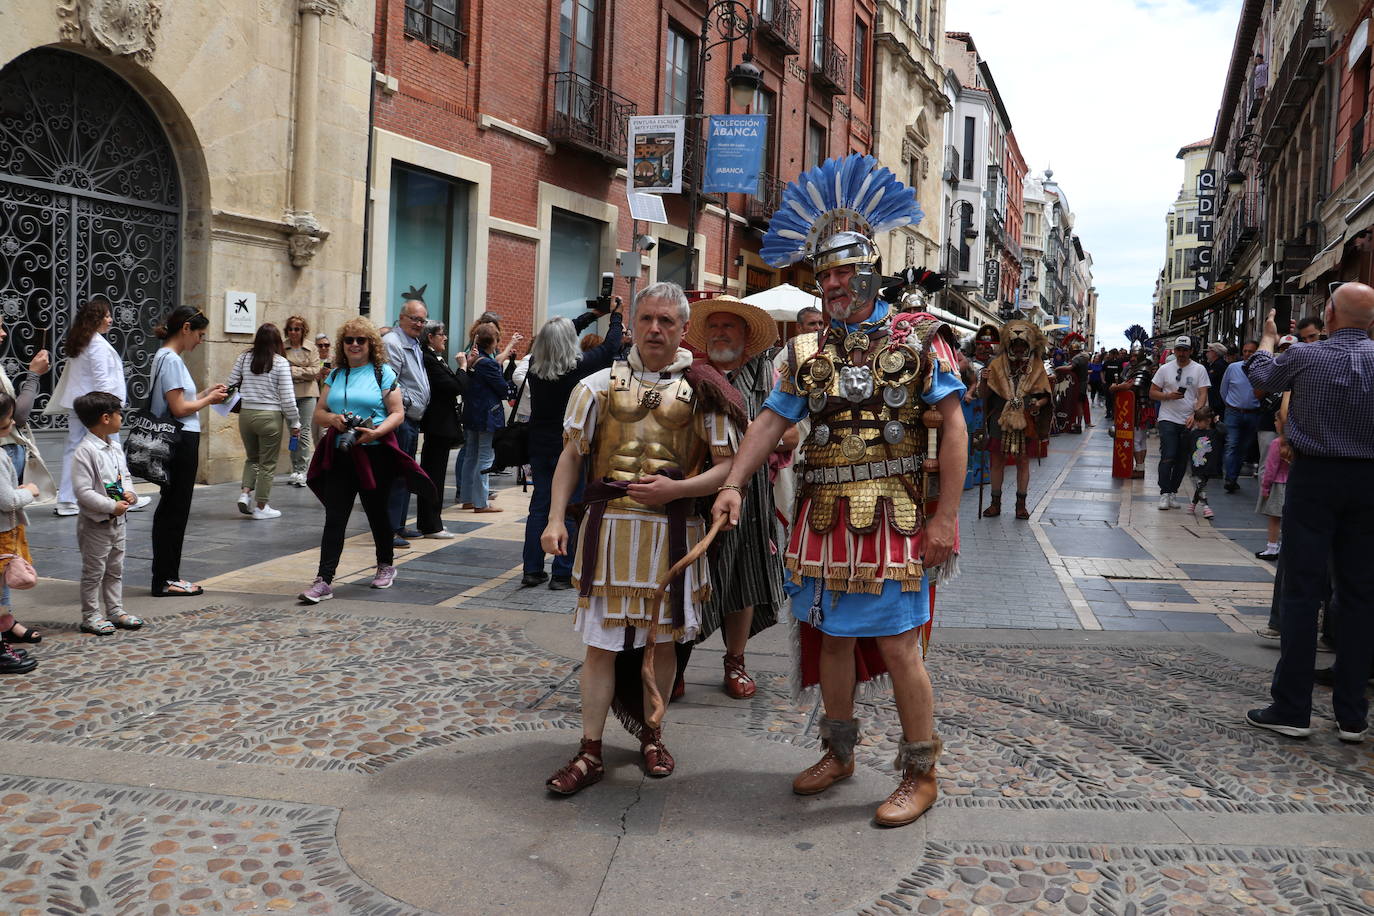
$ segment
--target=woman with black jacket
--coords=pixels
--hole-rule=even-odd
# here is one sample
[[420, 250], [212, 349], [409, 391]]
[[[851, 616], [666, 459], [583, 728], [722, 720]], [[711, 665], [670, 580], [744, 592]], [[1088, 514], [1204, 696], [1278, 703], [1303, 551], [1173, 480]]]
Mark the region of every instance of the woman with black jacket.
[[455, 535], [444, 528], [440, 514], [442, 503], [442, 486], [450, 452], [464, 437], [459, 411], [458, 400], [466, 390], [468, 381], [466, 353], [456, 354], [457, 372], [448, 365], [445, 354], [448, 337], [444, 323], [431, 321], [425, 325], [422, 341], [424, 367], [429, 381], [431, 398], [421, 420], [423, 439], [420, 465], [430, 479], [435, 482], [436, 492], [432, 495], [424, 494], [417, 496], [417, 525], [425, 538], [452, 539]]

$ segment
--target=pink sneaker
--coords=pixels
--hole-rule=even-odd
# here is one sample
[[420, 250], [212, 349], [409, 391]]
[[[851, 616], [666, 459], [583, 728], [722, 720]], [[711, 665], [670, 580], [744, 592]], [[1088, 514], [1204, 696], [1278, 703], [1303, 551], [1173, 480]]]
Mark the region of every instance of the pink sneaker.
[[325, 582], [322, 578], [317, 576], [310, 587], [297, 596], [302, 601], [311, 604], [317, 604], [334, 596], [330, 584]]
[[1210, 519], [1214, 518], [1214, 512], [1211, 507], [1205, 505], [1203, 508], [1202, 514], [1205, 519]]
[[1187, 507], [1187, 513], [1192, 516], [1196, 510], [1196, 503], [1190, 503]]
[[395, 566], [387, 565], [378, 565], [376, 571], [374, 578], [371, 583], [371, 587], [375, 589], [385, 589], [391, 587], [396, 576], [396, 570]]

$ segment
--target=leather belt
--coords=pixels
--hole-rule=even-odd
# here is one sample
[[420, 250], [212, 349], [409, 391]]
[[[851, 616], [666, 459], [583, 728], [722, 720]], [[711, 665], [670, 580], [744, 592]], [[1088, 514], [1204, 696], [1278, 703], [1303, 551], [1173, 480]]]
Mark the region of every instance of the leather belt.
[[918, 456], [903, 457], [836, 467], [811, 468], [802, 473], [804, 482], [809, 484], [822, 483], [847, 483], [915, 473], [924, 461]]

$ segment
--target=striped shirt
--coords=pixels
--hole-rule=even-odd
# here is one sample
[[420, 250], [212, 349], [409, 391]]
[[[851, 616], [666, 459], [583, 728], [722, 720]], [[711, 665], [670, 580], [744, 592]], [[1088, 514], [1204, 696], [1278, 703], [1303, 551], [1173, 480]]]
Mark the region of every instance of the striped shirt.
[[300, 427], [300, 420], [289, 363], [283, 356], [273, 355], [271, 371], [257, 375], [251, 369], [252, 352], [240, 354], [226, 383], [231, 387], [237, 385], [242, 399], [242, 406], [247, 409], [274, 410], [281, 412], [290, 427]]
[[1374, 460], [1374, 343], [1363, 330], [1342, 327], [1326, 341], [1296, 344], [1278, 356], [1260, 350], [1245, 363], [1245, 372], [1254, 388], [1267, 392], [1293, 391], [1286, 435], [1299, 454], [1310, 456]]

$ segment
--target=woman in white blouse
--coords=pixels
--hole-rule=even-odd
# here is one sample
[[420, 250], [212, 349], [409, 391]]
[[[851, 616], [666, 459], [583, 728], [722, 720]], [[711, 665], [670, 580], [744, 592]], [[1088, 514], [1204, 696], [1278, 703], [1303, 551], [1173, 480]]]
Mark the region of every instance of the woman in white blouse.
[[64, 452], [56, 515], [75, 516], [78, 512], [70, 477], [72, 452], [87, 433], [73, 410], [74, 399], [90, 392], [101, 391], [114, 395], [124, 402], [127, 396], [123, 361], [118, 353], [104, 336], [111, 328], [113, 321], [112, 309], [108, 300], [101, 296], [94, 296], [79, 309], [64, 345], [67, 362], [55, 396], [59, 407], [67, 410], [69, 435]]

